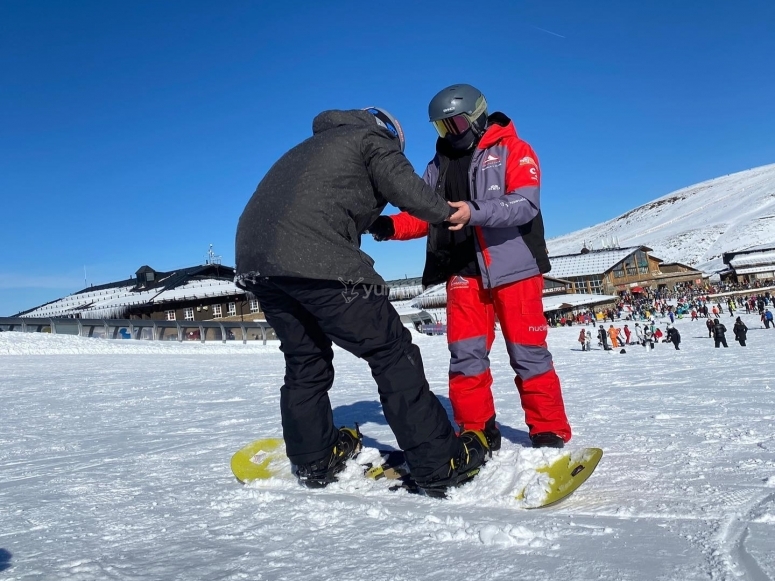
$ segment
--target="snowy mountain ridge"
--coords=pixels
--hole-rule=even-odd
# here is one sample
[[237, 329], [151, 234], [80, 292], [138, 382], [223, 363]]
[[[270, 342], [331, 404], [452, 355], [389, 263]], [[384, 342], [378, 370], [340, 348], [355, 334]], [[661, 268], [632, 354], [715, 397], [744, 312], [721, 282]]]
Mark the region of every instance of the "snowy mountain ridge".
[[548, 240], [549, 256], [578, 253], [584, 245], [592, 249], [603, 248], [606, 240], [617, 240], [620, 247], [645, 245], [653, 249], [653, 255], [668, 262], [674, 261], [692, 265], [706, 272], [714, 272], [724, 268], [721, 257], [724, 252], [739, 250], [762, 244], [775, 242], [775, 163], [709, 180], [675, 191], [605, 222]]

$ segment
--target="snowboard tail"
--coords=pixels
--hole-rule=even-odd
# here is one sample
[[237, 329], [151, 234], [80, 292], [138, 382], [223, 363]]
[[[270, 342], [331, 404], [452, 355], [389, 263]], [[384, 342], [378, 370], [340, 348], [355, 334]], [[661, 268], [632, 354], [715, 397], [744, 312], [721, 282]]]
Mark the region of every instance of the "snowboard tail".
[[603, 455], [603, 450], [599, 448], [583, 448], [562, 455], [546, 467], [537, 468], [535, 475], [531, 480], [516, 496], [517, 500], [523, 501], [525, 508], [541, 508], [554, 505], [565, 499], [578, 489], [592, 475]]
[[250, 443], [235, 453], [231, 459], [231, 470], [238, 481], [244, 484], [251, 481], [268, 479], [280, 475], [283, 470], [289, 468], [285, 450], [284, 440], [280, 438], [265, 438]]

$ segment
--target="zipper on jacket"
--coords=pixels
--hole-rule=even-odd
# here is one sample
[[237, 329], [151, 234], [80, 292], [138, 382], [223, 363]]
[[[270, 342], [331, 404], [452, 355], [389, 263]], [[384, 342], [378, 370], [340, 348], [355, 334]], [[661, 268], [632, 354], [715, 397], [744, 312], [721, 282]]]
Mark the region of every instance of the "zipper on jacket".
[[[492, 283], [485, 255], [484, 236], [479, 226], [473, 226], [476, 238], [480, 246], [482, 258], [482, 263], [487, 280], [487, 286], [491, 299], [493, 298], [492, 291]], [[471, 181], [471, 199], [473, 200], [477, 198], [476, 181], [476, 171], [474, 171]], [[474, 164], [474, 157], [472, 156], [471, 166]], [[470, 166], [469, 171], [470, 173], [471, 167]]]

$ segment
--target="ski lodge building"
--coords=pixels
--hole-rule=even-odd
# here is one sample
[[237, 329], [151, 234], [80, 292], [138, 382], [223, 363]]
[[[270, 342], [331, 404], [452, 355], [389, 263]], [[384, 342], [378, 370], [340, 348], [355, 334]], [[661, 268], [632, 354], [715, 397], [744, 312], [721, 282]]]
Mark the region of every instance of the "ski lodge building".
[[752, 283], [767, 280], [775, 280], [775, 243], [751, 247], [744, 250], [724, 253], [721, 258], [728, 268], [721, 273], [722, 280], [732, 278], [739, 283]]
[[549, 256], [552, 267], [551, 274], [570, 281], [574, 293], [621, 295], [627, 293], [646, 293], [650, 290], [671, 289], [678, 283], [702, 284], [703, 272], [690, 266], [676, 262], [667, 262], [651, 255], [651, 248], [644, 246], [590, 250], [585, 246], [580, 253], [555, 256]]
[[18, 314], [17, 317], [30, 318], [128, 319], [142, 319], [176, 321], [202, 321], [216, 319], [235, 320], [263, 318], [258, 301], [249, 299], [245, 292], [234, 284], [235, 270], [230, 267], [209, 261], [205, 264], [168, 271], [157, 271], [146, 265], [137, 270], [135, 276], [128, 279], [89, 287], [62, 298]]

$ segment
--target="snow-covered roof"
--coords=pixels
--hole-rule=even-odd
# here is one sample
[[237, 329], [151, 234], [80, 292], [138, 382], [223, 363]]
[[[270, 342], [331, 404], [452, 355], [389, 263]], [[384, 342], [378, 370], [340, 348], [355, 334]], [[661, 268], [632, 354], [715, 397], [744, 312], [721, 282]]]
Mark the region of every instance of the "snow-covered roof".
[[728, 263], [740, 273], [739, 267], [753, 266], [758, 265], [775, 264], [775, 250], [767, 252], [756, 252], [749, 254], [739, 254]]
[[421, 294], [414, 298], [411, 305], [421, 308], [426, 308], [441, 307], [446, 305], [447, 296], [446, 293], [446, 285], [442, 283], [430, 287]]
[[586, 253], [550, 257], [551, 271], [551, 276], [563, 278], [601, 274], [606, 272], [623, 260], [637, 251], [640, 246], [592, 251]]
[[744, 268], [736, 269], [734, 271], [736, 275], [747, 274], [759, 273], [764, 272], [771, 272], [775, 270], [775, 264], [771, 264], [764, 266], [760, 266]]
[[610, 295], [591, 294], [579, 293], [577, 294], [556, 295], [547, 297], [543, 297], [543, 307], [545, 313], [563, 308], [588, 306], [617, 301], [618, 297]]
[[133, 293], [133, 285], [73, 294], [23, 314], [24, 317], [63, 317], [78, 315], [82, 318], [114, 318], [123, 316], [129, 307], [135, 305], [159, 304], [190, 299], [199, 299], [211, 297], [244, 294], [232, 281], [216, 279], [204, 279], [191, 281], [178, 287], [167, 290], [157, 287]]
[[[563, 305], [569, 305], [573, 307], [586, 306], [590, 306], [615, 301], [619, 297], [609, 295], [577, 293], [575, 294], [563, 294], [543, 297], [544, 312], [565, 308]], [[427, 310], [432, 313], [434, 307], [438, 308], [446, 306], [447, 296], [445, 284], [439, 284], [431, 287], [412, 301], [412, 306]], [[400, 306], [404, 307], [407, 302], [402, 302]]]
[[770, 250], [775, 250], [775, 242], [771, 242], [769, 243], [763, 244], [750, 247], [736, 252], [740, 253], [747, 252], [752, 252]]

